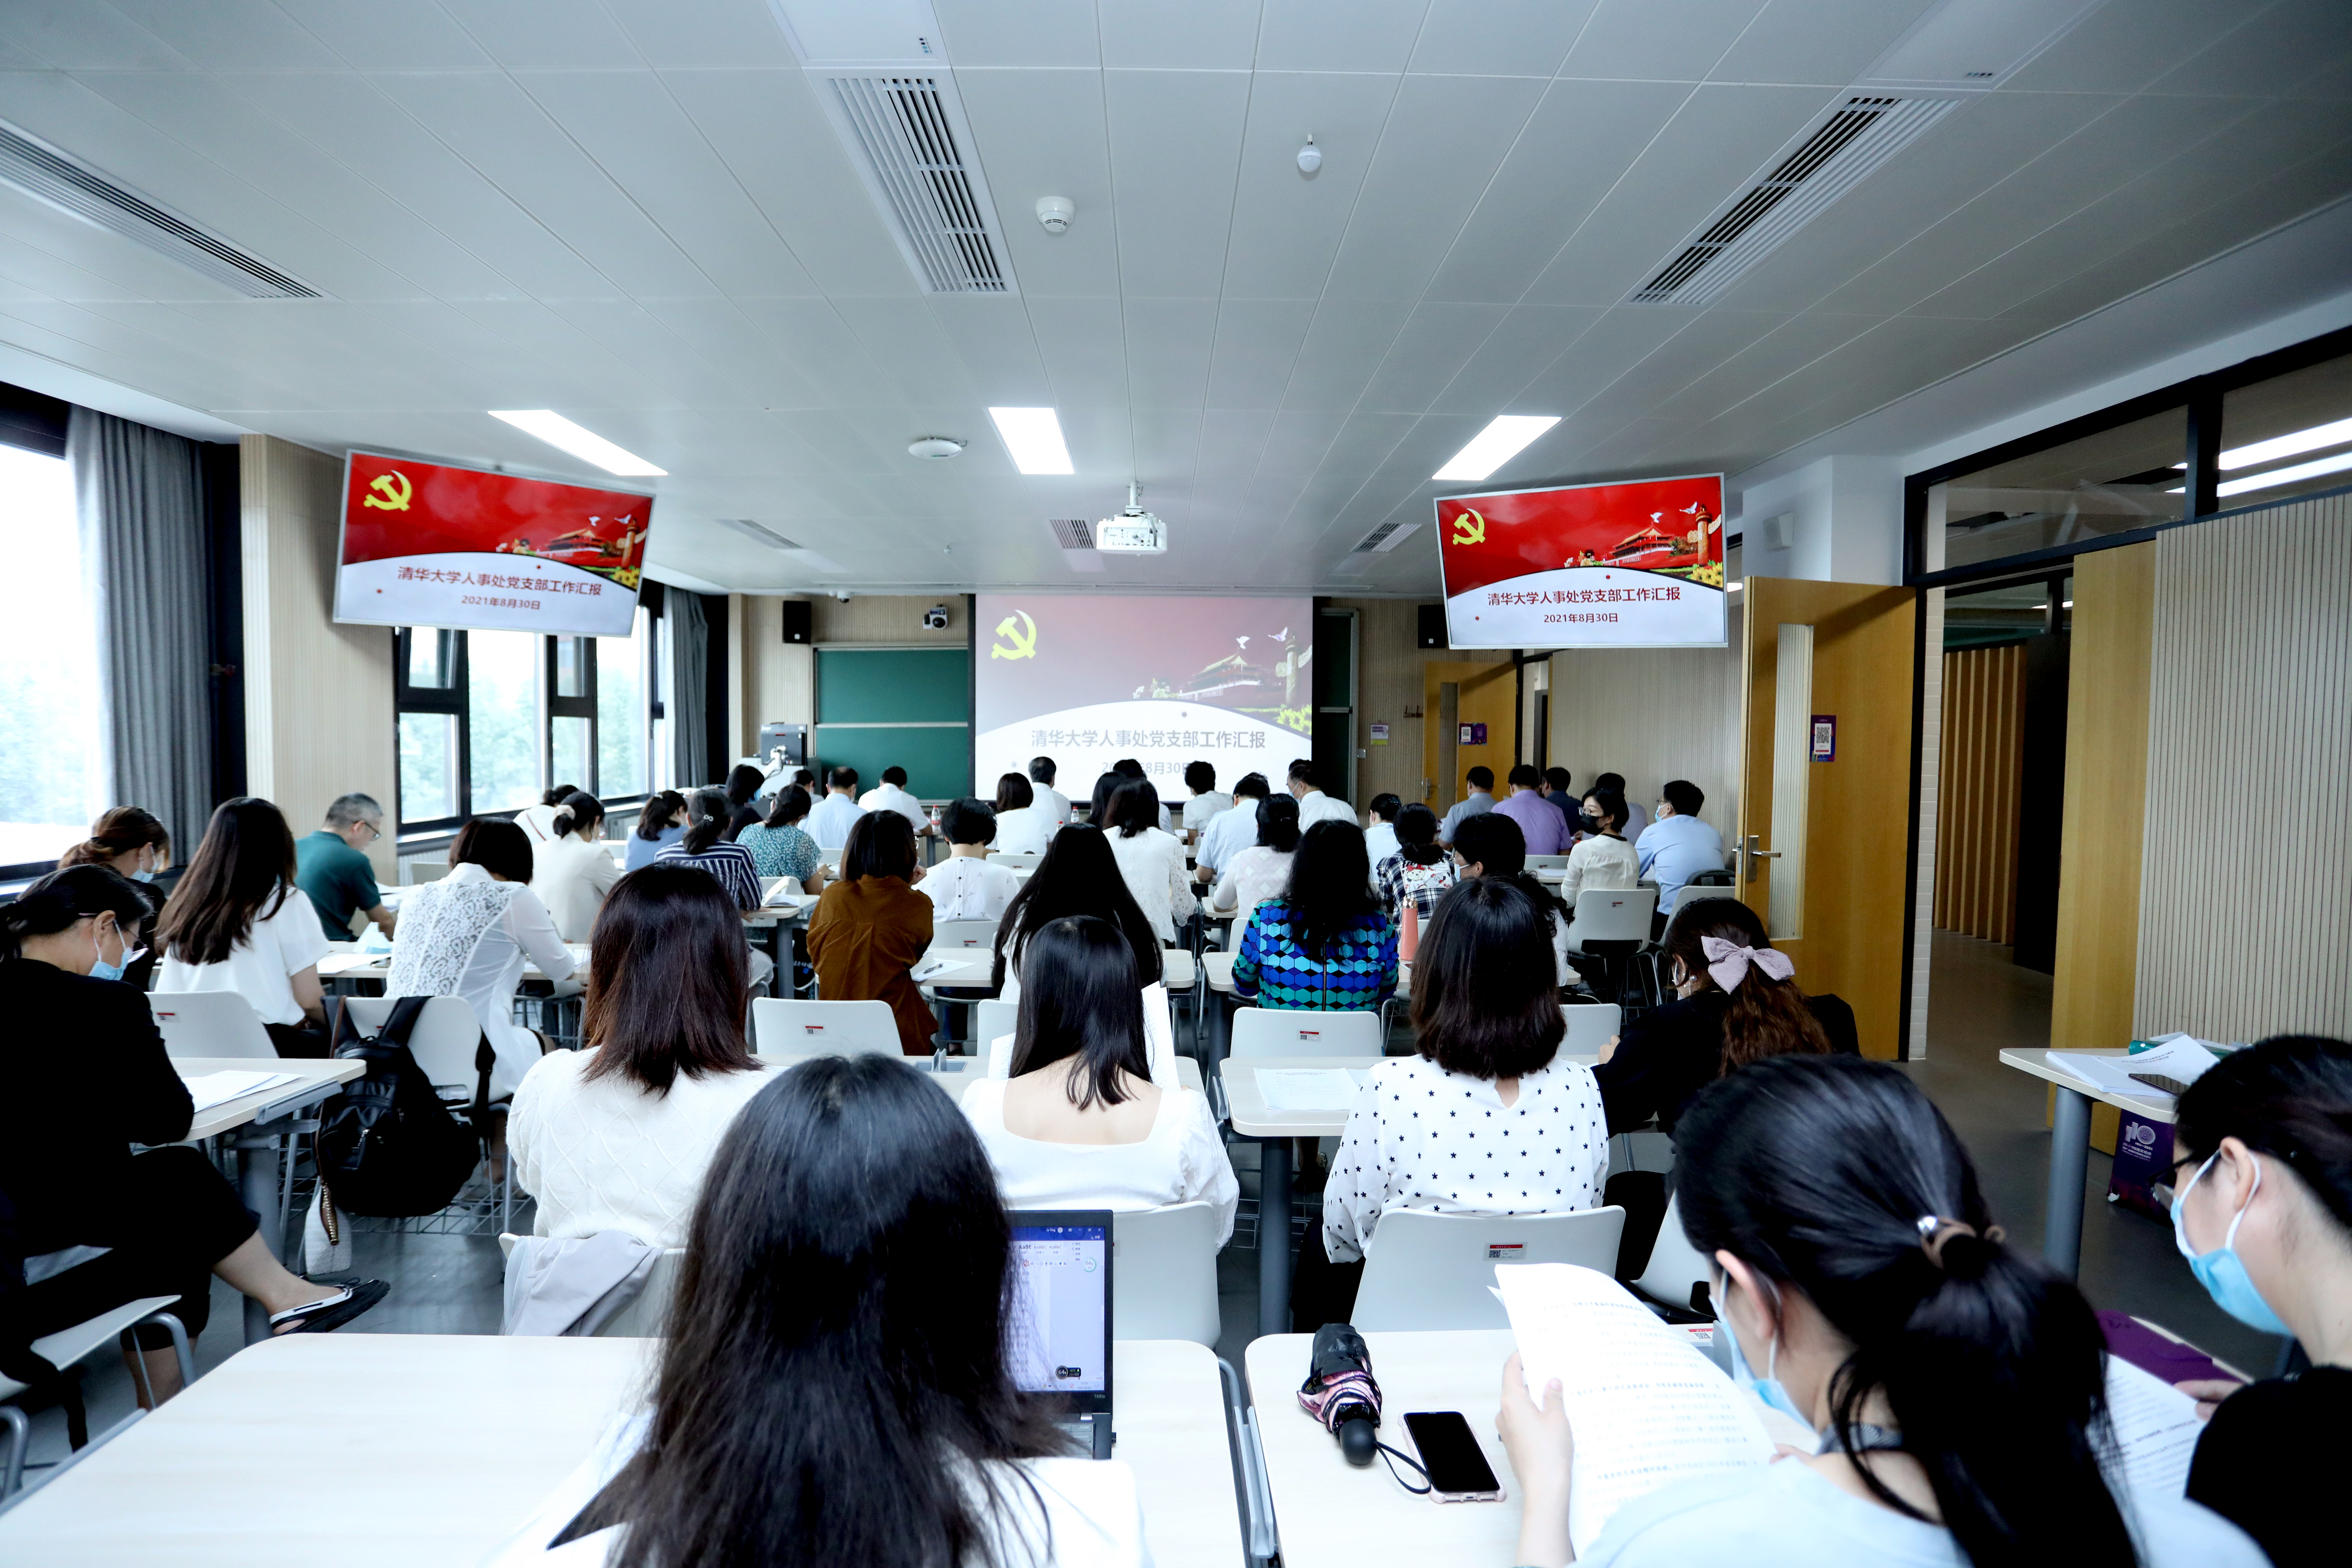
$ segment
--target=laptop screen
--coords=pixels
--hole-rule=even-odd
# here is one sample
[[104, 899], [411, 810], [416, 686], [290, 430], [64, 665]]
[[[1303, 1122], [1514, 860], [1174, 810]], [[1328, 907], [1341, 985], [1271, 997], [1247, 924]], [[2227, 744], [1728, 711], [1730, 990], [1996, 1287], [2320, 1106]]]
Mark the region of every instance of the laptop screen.
[[1024, 1392], [1097, 1396], [1108, 1392], [1109, 1343], [1109, 1226], [1104, 1223], [1024, 1223], [1029, 1216], [1015, 1215], [1013, 1234], [1017, 1279], [1013, 1318], [1008, 1327], [1007, 1346], [1014, 1384]]

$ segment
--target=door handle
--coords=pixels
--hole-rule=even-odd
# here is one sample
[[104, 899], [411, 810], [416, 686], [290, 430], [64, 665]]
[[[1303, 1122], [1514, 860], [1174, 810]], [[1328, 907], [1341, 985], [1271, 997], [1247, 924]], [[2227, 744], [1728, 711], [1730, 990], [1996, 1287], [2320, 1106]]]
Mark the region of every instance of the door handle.
[[1750, 834], [1747, 838], [1741, 851], [1748, 858], [1749, 870], [1753, 872], [1755, 861], [1780, 858], [1781, 851], [1759, 850], [1755, 847], [1761, 836]]

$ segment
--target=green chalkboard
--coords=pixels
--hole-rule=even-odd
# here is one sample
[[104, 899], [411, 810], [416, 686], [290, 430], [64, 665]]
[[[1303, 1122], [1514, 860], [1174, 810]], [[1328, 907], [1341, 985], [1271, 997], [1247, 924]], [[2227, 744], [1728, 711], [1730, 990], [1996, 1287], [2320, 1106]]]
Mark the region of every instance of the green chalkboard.
[[819, 723], [970, 721], [971, 716], [971, 677], [969, 650], [960, 647], [941, 649], [820, 649], [816, 650], [817, 719]]
[[908, 790], [925, 801], [957, 798], [971, 795], [971, 736], [968, 726], [961, 724], [939, 727], [832, 725], [819, 722], [813, 741], [818, 766], [825, 770], [844, 764], [856, 768], [860, 775], [860, 794], [878, 784], [884, 768], [897, 764], [908, 770]]

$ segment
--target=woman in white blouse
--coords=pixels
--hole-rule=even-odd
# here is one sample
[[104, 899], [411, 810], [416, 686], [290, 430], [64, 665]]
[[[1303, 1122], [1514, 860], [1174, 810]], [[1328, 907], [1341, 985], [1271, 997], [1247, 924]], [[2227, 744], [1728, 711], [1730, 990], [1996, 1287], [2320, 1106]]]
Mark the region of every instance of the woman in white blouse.
[[1158, 825], [1162, 813], [1156, 790], [1147, 779], [1129, 779], [1112, 793], [1104, 826], [1125, 881], [1161, 943], [1173, 944], [1178, 925], [1190, 921], [1200, 906], [1192, 889], [1181, 843]]
[[605, 899], [623, 874], [618, 864], [600, 842], [605, 812], [595, 797], [575, 790], [555, 807], [548, 823], [549, 839], [533, 846], [533, 871], [530, 887], [546, 907], [562, 938], [568, 942], [586, 942]]
[[1607, 1123], [1599, 1089], [1590, 1068], [1556, 1059], [1565, 1026], [1552, 982], [1547, 910], [1516, 880], [1487, 876], [1465, 882], [1444, 899], [1423, 935], [1413, 969], [1412, 1011], [1418, 1055], [1375, 1064], [1349, 1117], [1324, 1190], [1323, 1224], [1302, 1249], [1292, 1298], [1294, 1328], [1305, 1332], [1349, 1316], [1363, 1258], [1384, 1212], [1393, 1208], [1496, 1215], [1551, 1214], [1592, 1208], [1600, 1203], [1609, 1159]]
[[517, 1182], [537, 1198], [536, 1236], [577, 1238], [609, 1230], [625, 1231], [656, 1247], [680, 1247], [707, 1168], [733, 1118], [766, 1081], [766, 1070], [744, 1040], [750, 972], [740, 918], [730, 897], [707, 874], [688, 866], [656, 865], [630, 875], [615, 888], [596, 924], [583, 1019], [587, 1049], [548, 1052], [530, 1068], [516, 1092], [507, 1128]]
[[1215, 1210], [1220, 1245], [1230, 1236], [1238, 1200], [1238, 1184], [1204, 1096], [1178, 1083], [1155, 1084], [1150, 1078], [1139, 977], [1131, 946], [1115, 925], [1091, 916], [1055, 920], [1026, 944], [1031, 982], [1022, 992], [1010, 1077], [979, 1079], [966, 1089], [961, 1105], [987, 1150], [1007, 1205], [1013, 1208], [1102, 1208], [1129, 1212], [1202, 1200]]
[[282, 815], [270, 801], [243, 796], [216, 807], [193, 858], [165, 904], [154, 937], [163, 956], [154, 974], [156, 992], [233, 992], [243, 997], [264, 1025], [279, 1056], [321, 1058], [329, 1055], [321, 984], [315, 966], [331, 950], [315, 909], [296, 884], [296, 844]]
[[1599, 825], [1596, 832], [1580, 840], [1570, 852], [1560, 889], [1560, 897], [1572, 911], [1578, 892], [1585, 889], [1613, 891], [1633, 890], [1639, 883], [1639, 858], [1633, 847], [1623, 837], [1628, 807], [1622, 795], [1596, 790], [1583, 797], [1584, 813]]
[[986, 856], [996, 833], [994, 815], [986, 803], [975, 798], [952, 801], [941, 814], [941, 830], [951, 845], [950, 858], [928, 869], [918, 888], [934, 903], [936, 920], [1000, 920], [1021, 888], [1021, 879], [1008, 867], [990, 862]]
[[1220, 917], [1230, 911], [1234, 916], [1234, 948], [1238, 952], [1239, 933], [1246, 931], [1255, 908], [1265, 900], [1281, 897], [1287, 889], [1294, 857], [1301, 837], [1297, 800], [1285, 793], [1256, 801], [1257, 836], [1255, 844], [1233, 854], [1226, 861], [1208, 901], [1212, 912]]
[[996, 835], [992, 847], [999, 854], [1043, 854], [1061, 824], [1051, 803], [1039, 804], [1032, 782], [1018, 773], [1007, 773], [1000, 776], [994, 805]]
[[414, 890], [404, 901], [384, 993], [387, 997], [458, 995], [467, 1001], [497, 1056], [490, 1080], [493, 1097], [510, 1096], [547, 1047], [539, 1035], [512, 1022], [513, 1000], [528, 960], [559, 985], [572, 979], [574, 963], [546, 908], [529, 887], [534, 860], [526, 833], [510, 822], [478, 818], [467, 823], [449, 851], [450, 872]]

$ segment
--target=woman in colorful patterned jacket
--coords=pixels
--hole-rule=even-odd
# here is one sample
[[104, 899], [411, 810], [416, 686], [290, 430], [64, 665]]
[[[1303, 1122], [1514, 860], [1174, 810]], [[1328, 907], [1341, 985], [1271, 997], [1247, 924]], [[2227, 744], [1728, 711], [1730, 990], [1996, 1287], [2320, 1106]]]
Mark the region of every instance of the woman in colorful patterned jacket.
[[1374, 1011], [1397, 988], [1398, 930], [1371, 889], [1364, 834], [1353, 822], [1327, 819], [1307, 828], [1293, 858], [1288, 886], [1283, 896], [1259, 903], [1243, 936], [1233, 970], [1236, 994], [1267, 1007], [1292, 1010]]

